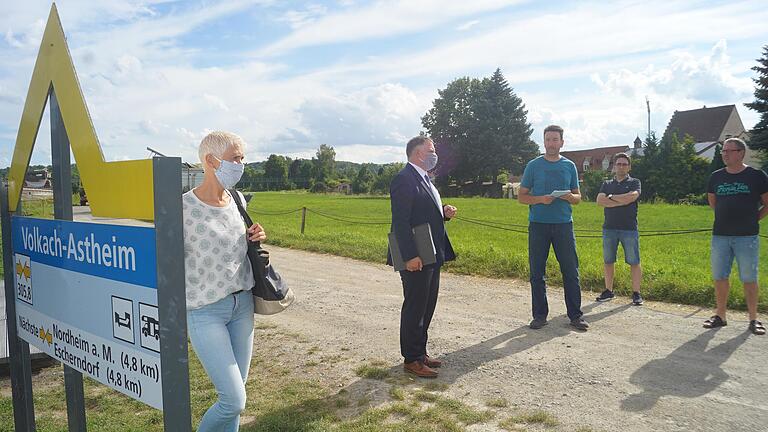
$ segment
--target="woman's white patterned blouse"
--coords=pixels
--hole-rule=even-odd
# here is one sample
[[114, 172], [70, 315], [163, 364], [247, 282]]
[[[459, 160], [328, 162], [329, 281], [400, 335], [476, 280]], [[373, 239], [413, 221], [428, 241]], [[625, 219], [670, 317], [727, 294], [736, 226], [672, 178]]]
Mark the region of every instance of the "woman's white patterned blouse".
[[234, 292], [250, 289], [254, 283], [251, 266], [247, 256], [247, 241], [244, 223], [231, 196], [229, 205], [222, 207], [216, 207], [203, 203], [191, 190], [183, 195], [184, 244], [186, 289], [186, 301], [188, 309], [196, 309], [215, 302]]

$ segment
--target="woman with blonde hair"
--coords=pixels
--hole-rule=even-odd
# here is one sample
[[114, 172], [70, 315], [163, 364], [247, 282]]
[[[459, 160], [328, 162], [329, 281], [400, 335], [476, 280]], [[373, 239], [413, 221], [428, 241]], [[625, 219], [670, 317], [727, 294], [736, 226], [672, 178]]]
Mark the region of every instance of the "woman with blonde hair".
[[187, 316], [189, 337], [194, 350], [217, 391], [218, 399], [205, 413], [199, 425], [199, 431], [229, 432], [238, 430], [240, 417], [246, 401], [245, 385], [253, 348], [253, 301], [250, 289], [255, 283], [247, 253], [247, 240], [264, 241], [267, 235], [258, 223], [246, 229], [230, 190], [242, 177], [245, 142], [234, 133], [216, 131], [206, 135], [199, 147], [199, 156], [204, 169], [204, 179], [201, 184], [183, 195], [184, 240]]

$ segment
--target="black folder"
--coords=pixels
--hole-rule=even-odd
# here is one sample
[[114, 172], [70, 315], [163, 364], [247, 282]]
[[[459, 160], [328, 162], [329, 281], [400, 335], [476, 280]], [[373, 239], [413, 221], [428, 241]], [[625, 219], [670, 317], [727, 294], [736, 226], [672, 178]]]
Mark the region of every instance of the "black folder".
[[[434, 244], [430, 227], [428, 223], [424, 223], [413, 228], [412, 230], [418, 254], [422, 261], [422, 265], [428, 265], [436, 263], [436, 250]], [[405, 263], [402, 257], [395, 234], [391, 232], [388, 235], [390, 252], [395, 271], [402, 271], [406, 269]]]

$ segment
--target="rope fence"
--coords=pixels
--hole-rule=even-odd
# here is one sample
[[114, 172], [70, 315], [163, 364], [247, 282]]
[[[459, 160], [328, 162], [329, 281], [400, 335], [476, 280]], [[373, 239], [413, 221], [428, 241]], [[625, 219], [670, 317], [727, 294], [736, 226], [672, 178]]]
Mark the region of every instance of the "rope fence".
[[[250, 214], [266, 216], [285, 216], [301, 212], [301, 235], [305, 232], [307, 213], [338, 222], [353, 225], [382, 226], [391, 224], [391, 220], [337, 214], [323, 210], [314, 209], [304, 206], [298, 208], [275, 211], [259, 210], [249, 210]], [[519, 234], [528, 234], [528, 225], [496, 220], [487, 220], [462, 216], [457, 216], [453, 219], [469, 224]], [[653, 237], [683, 235], [711, 232], [711, 228], [689, 228], [685, 229], [660, 229], [638, 230], [640, 237]], [[26, 196], [22, 199], [28, 206], [22, 206], [22, 215], [30, 215], [37, 205], [44, 214], [48, 206], [53, 212], [53, 204], [51, 199], [47, 197]], [[580, 238], [602, 238], [602, 229], [574, 229], [575, 237]], [[768, 235], [759, 234], [759, 237], [768, 239]]]
[[[319, 210], [306, 207], [302, 207], [294, 209], [281, 211], [248, 210], [251, 214], [269, 216], [286, 215], [301, 212], [301, 234], [304, 234], [306, 224], [307, 212], [329, 220], [354, 225], [388, 225], [392, 222], [388, 219], [378, 219], [336, 214], [323, 210]], [[520, 234], [528, 234], [528, 225], [506, 222], [457, 216], [453, 219], [470, 224]], [[711, 232], [711, 228], [689, 228], [685, 229], [668, 229], [638, 230], [640, 237], [652, 237], [682, 235]], [[576, 238], [602, 238], [602, 229], [574, 229]], [[768, 238], [768, 235], [758, 234], [763, 238]]]

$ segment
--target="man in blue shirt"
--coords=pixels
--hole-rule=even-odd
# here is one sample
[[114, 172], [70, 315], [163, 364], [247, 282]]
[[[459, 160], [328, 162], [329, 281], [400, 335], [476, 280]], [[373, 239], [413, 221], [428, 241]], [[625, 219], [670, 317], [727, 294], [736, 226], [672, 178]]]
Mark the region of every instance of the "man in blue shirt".
[[539, 329], [547, 324], [548, 308], [545, 277], [546, 264], [551, 245], [561, 268], [567, 314], [573, 327], [579, 330], [586, 331], [590, 325], [583, 319], [581, 308], [581, 291], [579, 279], [578, 258], [576, 251], [572, 219], [572, 207], [581, 201], [577, 171], [573, 162], [561, 156], [560, 151], [564, 143], [563, 130], [560, 126], [551, 125], [544, 129], [545, 154], [529, 162], [526, 167], [521, 182], [518, 199], [520, 203], [529, 205], [529, 227], [528, 231], [530, 279], [532, 295], [532, 311], [533, 319], [530, 324], [530, 328]]

